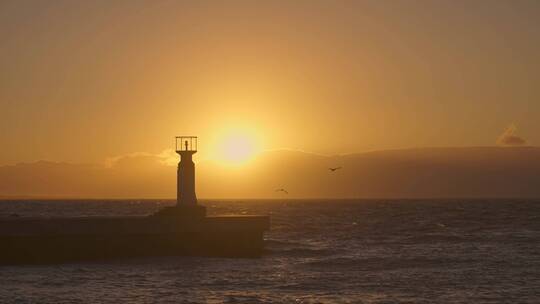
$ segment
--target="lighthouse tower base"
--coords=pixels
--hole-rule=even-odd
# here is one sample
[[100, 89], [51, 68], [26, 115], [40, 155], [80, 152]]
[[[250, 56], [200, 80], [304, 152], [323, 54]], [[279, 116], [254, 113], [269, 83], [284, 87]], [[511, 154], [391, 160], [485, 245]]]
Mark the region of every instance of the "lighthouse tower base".
[[[208, 216], [199, 218], [192, 214], [180, 212], [181, 216], [160, 216], [86, 217], [34, 218], [30, 217], [14, 218], [0, 218], [0, 265], [23, 264], [57, 263], [73, 261], [92, 260], [102, 261], [117, 258], [158, 256], [202, 256], [225, 257], [260, 257], [264, 252], [264, 232], [270, 228], [270, 218], [266, 216]], [[178, 211], [177, 207], [171, 207], [166, 213]], [[202, 210], [188, 208], [183, 210]]]
[[168, 217], [170, 216], [184, 220], [200, 220], [206, 217], [206, 207], [197, 204], [189, 205], [182, 204], [178, 204], [178, 205], [170, 207], [166, 207], [153, 214], [153, 216]]

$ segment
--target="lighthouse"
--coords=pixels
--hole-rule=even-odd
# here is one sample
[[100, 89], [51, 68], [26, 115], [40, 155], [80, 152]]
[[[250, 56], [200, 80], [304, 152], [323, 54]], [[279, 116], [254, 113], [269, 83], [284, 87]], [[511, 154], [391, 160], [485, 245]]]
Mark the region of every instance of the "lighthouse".
[[195, 165], [193, 161], [193, 156], [197, 151], [197, 136], [176, 136], [175, 152], [180, 155], [180, 159], [177, 170], [177, 202], [175, 206], [171, 207], [166, 207], [155, 213], [158, 216], [172, 216], [187, 220], [198, 220], [203, 219], [206, 215], [206, 207], [198, 204], [195, 189]]
[[180, 159], [177, 172], [177, 207], [192, 206], [197, 205], [197, 200], [195, 190], [195, 165], [193, 161], [193, 156], [197, 151], [197, 137], [193, 136], [176, 136], [176, 153], [180, 155]]

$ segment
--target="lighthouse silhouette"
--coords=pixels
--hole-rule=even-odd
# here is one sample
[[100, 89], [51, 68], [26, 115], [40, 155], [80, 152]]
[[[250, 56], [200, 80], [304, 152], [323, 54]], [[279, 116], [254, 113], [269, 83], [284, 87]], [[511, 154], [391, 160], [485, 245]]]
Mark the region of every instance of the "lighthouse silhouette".
[[193, 136], [176, 136], [176, 151], [180, 156], [180, 161], [178, 165], [177, 176], [177, 207], [192, 206], [197, 204], [197, 199], [195, 191], [195, 165], [193, 161], [193, 156], [197, 151], [197, 137]]
[[158, 216], [172, 216], [186, 220], [198, 220], [203, 219], [206, 215], [206, 207], [198, 204], [195, 189], [195, 165], [193, 161], [193, 156], [197, 151], [197, 136], [176, 136], [175, 150], [180, 156], [177, 172], [177, 202], [175, 207], [166, 207], [154, 214]]

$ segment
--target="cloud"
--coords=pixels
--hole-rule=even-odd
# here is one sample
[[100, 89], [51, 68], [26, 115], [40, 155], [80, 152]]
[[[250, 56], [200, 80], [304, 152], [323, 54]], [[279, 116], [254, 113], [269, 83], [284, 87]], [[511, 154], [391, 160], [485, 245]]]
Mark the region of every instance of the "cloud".
[[178, 164], [179, 158], [175, 151], [172, 149], [167, 149], [163, 151], [155, 156], [160, 157], [160, 162], [165, 165], [171, 166], [175, 166]]
[[501, 134], [497, 140], [497, 144], [501, 145], [502, 146], [522, 146], [527, 144], [527, 141], [523, 138], [515, 134], [517, 129], [515, 125], [511, 123], [511, 125], [507, 127], [503, 133]]
[[134, 163], [136, 164], [142, 161], [149, 163], [157, 163], [162, 165], [173, 166], [177, 164], [178, 162], [177, 156], [172, 149], [165, 149], [161, 153], [155, 154], [144, 152], [135, 152], [127, 154], [107, 158], [104, 164], [106, 168], [111, 168], [119, 166], [123, 164], [130, 163]]

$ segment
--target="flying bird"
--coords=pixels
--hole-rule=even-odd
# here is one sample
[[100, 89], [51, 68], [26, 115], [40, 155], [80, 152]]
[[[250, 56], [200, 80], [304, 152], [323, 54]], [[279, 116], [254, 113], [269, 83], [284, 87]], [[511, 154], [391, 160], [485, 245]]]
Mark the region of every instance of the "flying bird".
[[288, 191], [282, 188], [274, 190], [277, 192], [285, 192], [283, 193], [288, 194]]
[[330, 170], [332, 172], [333, 172], [342, 168], [341, 165], [340, 167], [330, 168], [327, 169]]

